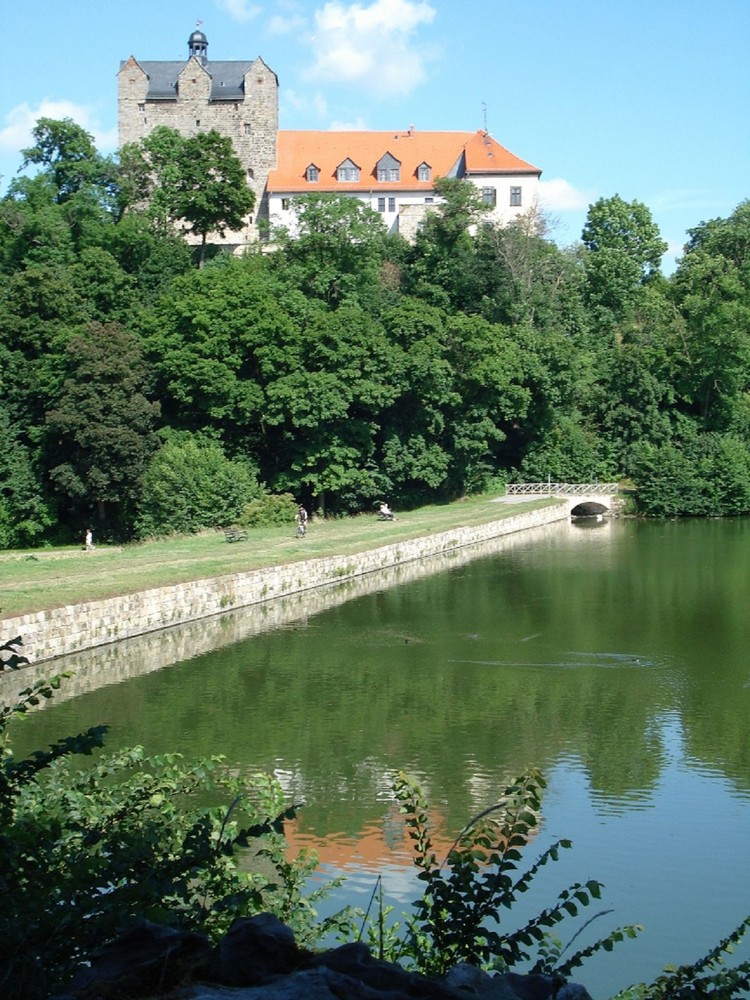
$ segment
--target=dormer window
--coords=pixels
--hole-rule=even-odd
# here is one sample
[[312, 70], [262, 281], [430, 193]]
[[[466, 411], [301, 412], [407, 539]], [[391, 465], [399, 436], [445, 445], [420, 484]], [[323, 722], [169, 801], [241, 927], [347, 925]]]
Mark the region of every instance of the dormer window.
[[423, 163], [418, 166], [417, 171], [417, 177], [418, 181], [430, 181], [431, 177], [431, 168], [427, 163]]
[[360, 175], [360, 168], [348, 158], [337, 167], [337, 179], [339, 182], [348, 183], [358, 182]]
[[307, 181], [313, 183], [318, 182], [319, 178], [319, 169], [315, 164], [311, 164], [307, 167], [305, 176]]
[[391, 153], [386, 153], [378, 162], [376, 166], [378, 182], [398, 182], [400, 179], [400, 163]]

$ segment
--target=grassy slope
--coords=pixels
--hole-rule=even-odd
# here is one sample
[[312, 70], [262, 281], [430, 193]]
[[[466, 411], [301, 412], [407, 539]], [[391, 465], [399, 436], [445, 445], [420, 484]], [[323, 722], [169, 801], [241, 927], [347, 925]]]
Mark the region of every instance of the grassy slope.
[[393, 542], [511, 516], [550, 503], [547, 498], [516, 503], [492, 502], [495, 495], [471, 498], [448, 505], [426, 507], [399, 515], [395, 522], [380, 522], [372, 515], [312, 522], [304, 540], [294, 538], [294, 527], [251, 529], [247, 541], [228, 544], [223, 533], [213, 531], [118, 547], [99, 546], [90, 554], [78, 548], [0, 553], [0, 619], [41, 610], [178, 583], [311, 558], [364, 551]]

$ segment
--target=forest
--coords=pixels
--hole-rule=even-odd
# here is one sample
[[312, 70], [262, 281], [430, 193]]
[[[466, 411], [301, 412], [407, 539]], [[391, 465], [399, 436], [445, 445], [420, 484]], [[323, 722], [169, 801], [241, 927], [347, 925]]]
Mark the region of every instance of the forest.
[[438, 181], [441, 199], [412, 243], [386, 233], [379, 215], [354, 198], [308, 195], [295, 201], [298, 232], [268, 231], [257, 246], [237, 257], [211, 246], [210, 233], [231, 230], [254, 204], [228, 140], [212, 132], [188, 140], [165, 128], [113, 158], [99, 155], [89, 134], [70, 120], [39, 119], [33, 141], [0, 203], [0, 401], [0, 548], [24, 548], [77, 541], [92, 523], [99, 538], [124, 541], [233, 523], [252, 500], [286, 494], [327, 516], [368, 510], [381, 498], [402, 509], [495, 489], [512, 480], [625, 481], [633, 488], [639, 513], [655, 516], [737, 516], [750, 510], [750, 199], [727, 218], [706, 220], [687, 233], [683, 255], [668, 278], [659, 268], [666, 246], [646, 205], [614, 195], [591, 204], [579, 242], [562, 248], [551, 239], [553, 221], [534, 208], [505, 228], [488, 223], [474, 186], [455, 178]]

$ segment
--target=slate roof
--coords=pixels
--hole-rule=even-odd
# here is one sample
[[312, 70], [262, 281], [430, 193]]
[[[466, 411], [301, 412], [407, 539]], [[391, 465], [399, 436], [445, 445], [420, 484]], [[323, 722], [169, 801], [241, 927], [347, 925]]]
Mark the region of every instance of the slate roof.
[[[230, 100], [235, 101], [244, 99], [244, 77], [254, 61], [209, 61], [203, 67], [212, 79], [211, 100]], [[176, 82], [187, 61], [150, 61], [136, 60], [147, 75], [149, 83], [147, 100], [177, 100]]]
[[[472, 132], [433, 132], [410, 129], [402, 132], [384, 131], [279, 131], [277, 137], [277, 167], [269, 172], [267, 186], [268, 193], [293, 193], [323, 191], [432, 190], [435, 178], [486, 174], [541, 175], [541, 170], [507, 150], [482, 129]], [[388, 152], [400, 163], [400, 179], [396, 181], [378, 181], [377, 164]], [[348, 160], [353, 161], [361, 170], [357, 182], [339, 182], [336, 178], [337, 167]], [[311, 164], [319, 168], [319, 182], [307, 182], [306, 171]], [[418, 167], [424, 162], [430, 167], [430, 180], [418, 181]]]

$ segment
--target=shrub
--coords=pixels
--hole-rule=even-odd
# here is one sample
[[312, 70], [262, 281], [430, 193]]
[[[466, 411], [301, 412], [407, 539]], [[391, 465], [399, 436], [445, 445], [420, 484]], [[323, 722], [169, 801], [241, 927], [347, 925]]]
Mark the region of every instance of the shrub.
[[639, 510], [650, 515], [665, 516], [715, 516], [744, 514], [750, 512], [750, 451], [744, 441], [730, 434], [705, 433], [657, 446], [646, 443], [634, 447], [631, 458], [632, 475], [638, 486], [637, 501]]
[[263, 493], [257, 498], [245, 506], [239, 519], [239, 523], [245, 527], [265, 527], [293, 525], [297, 507], [294, 497], [290, 493], [276, 494]]
[[[523, 926], [506, 932], [500, 928], [501, 914], [511, 909], [517, 897], [526, 892], [539, 869], [558, 858], [560, 850], [571, 846], [570, 841], [560, 840], [547, 849], [524, 873], [519, 874], [520, 856], [540, 822], [541, 796], [545, 783], [539, 771], [531, 770], [507, 787], [501, 800], [472, 819], [459, 834], [443, 862], [439, 863], [430, 837], [429, 807], [419, 786], [402, 772], [393, 786], [414, 848], [414, 863], [425, 888], [406, 921], [406, 935], [400, 939], [391, 929], [385, 957], [399, 961], [425, 974], [441, 975], [461, 961], [487, 969], [509, 970], [522, 963], [534, 962], [531, 972], [555, 973], [563, 981], [570, 971], [600, 949], [610, 950], [614, 943], [633, 937], [642, 929], [637, 925], [616, 929], [600, 941], [560, 962], [563, 949], [550, 946], [550, 930], [567, 917], [576, 916], [581, 908], [600, 898], [602, 885], [594, 880], [575, 884], [559, 893], [557, 901]], [[379, 933], [371, 931], [370, 938], [377, 941]]]
[[203, 528], [236, 523], [248, 501], [261, 491], [253, 469], [247, 463], [228, 459], [218, 443], [197, 439], [188, 435], [181, 435], [165, 443], [153, 457], [144, 477], [137, 528], [140, 537], [178, 532], [191, 534]]

